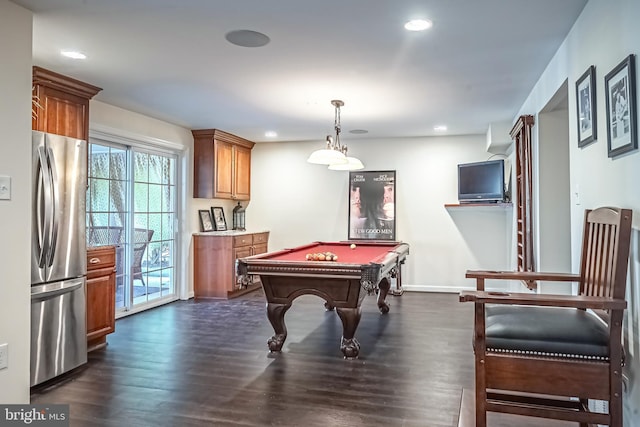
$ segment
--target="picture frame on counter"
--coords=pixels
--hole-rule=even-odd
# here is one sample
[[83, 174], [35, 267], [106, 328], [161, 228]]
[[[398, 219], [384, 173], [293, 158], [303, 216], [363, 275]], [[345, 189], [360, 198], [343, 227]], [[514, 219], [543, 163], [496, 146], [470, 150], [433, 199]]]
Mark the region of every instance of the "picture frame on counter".
[[201, 227], [201, 231], [206, 232], [210, 231], [214, 231], [213, 223], [212, 221], [211, 212], [208, 210], [199, 210], [199, 218]]
[[597, 139], [597, 125], [595, 79], [595, 68], [592, 64], [576, 82], [577, 121], [578, 127], [578, 147], [583, 147]]
[[608, 150], [608, 157], [613, 158], [638, 148], [637, 135], [637, 124], [635, 68], [634, 54], [630, 54], [605, 76], [605, 87], [607, 122]]
[[216, 231], [227, 231], [227, 226], [223, 208], [221, 207], [211, 207], [211, 215], [213, 219], [213, 223]]

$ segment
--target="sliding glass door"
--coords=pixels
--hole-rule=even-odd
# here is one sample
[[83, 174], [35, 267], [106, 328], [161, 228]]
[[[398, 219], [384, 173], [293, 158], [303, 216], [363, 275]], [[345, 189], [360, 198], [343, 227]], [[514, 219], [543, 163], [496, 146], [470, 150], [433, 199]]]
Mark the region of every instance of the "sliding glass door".
[[122, 313], [134, 309], [139, 309], [157, 302], [176, 298], [175, 266], [176, 234], [176, 155], [102, 142], [91, 141], [89, 148], [89, 170], [87, 200], [87, 246], [116, 245], [116, 311]]

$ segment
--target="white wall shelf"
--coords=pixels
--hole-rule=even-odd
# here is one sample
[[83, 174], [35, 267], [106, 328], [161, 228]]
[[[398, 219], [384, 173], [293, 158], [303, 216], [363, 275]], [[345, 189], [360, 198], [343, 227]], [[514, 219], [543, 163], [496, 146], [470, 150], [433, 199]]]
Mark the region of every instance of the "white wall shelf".
[[488, 209], [493, 210], [508, 210], [513, 208], [513, 203], [465, 203], [457, 204], [445, 204], [444, 207], [448, 210], [484, 210]]

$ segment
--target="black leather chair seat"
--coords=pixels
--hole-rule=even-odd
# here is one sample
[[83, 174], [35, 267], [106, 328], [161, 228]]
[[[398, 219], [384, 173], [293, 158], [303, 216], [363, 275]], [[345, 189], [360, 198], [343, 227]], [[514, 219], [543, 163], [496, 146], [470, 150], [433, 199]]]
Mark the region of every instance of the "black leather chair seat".
[[538, 354], [542, 356], [566, 356], [600, 360], [608, 358], [608, 330], [606, 326], [597, 316], [581, 310], [566, 308], [556, 308], [529, 306], [492, 305], [486, 307], [486, 342], [487, 348], [501, 351], [530, 354]]

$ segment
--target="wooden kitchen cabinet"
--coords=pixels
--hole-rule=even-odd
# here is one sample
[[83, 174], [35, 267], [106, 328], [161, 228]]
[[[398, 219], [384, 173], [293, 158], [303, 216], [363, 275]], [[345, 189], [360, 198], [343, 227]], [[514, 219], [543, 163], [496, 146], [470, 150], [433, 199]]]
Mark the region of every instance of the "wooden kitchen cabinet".
[[194, 297], [199, 298], [220, 298], [227, 299], [236, 297], [259, 288], [261, 284], [256, 275], [252, 278], [250, 283], [241, 283], [236, 274], [236, 259], [267, 252], [269, 232], [249, 233], [240, 234], [223, 232], [219, 234], [213, 233], [202, 233], [194, 235]]
[[115, 246], [102, 246], [87, 249], [87, 277], [86, 288], [87, 346], [89, 352], [107, 345], [106, 336], [115, 331], [115, 320], [116, 254]]
[[32, 79], [33, 91], [32, 95], [39, 106], [33, 106], [32, 129], [45, 132], [72, 137], [88, 141], [89, 133], [89, 100], [103, 89], [54, 72], [35, 66], [32, 70]]
[[205, 129], [203, 130], [192, 130], [194, 141], [194, 198], [216, 198], [238, 200], [250, 200], [250, 181], [251, 151], [255, 143], [220, 130], [214, 129]]

